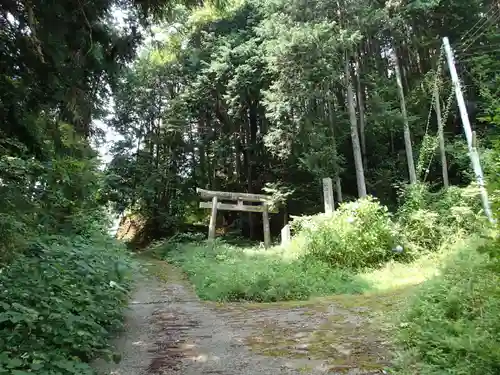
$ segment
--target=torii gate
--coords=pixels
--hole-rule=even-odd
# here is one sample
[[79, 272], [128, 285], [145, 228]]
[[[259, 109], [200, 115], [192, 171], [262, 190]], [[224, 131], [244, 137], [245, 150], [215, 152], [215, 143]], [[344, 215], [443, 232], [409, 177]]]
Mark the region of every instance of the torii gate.
[[[213, 202], [200, 202], [199, 207], [202, 208], [211, 208], [211, 215], [208, 235], [209, 239], [215, 239], [216, 220], [217, 210], [225, 210], [247, 212], [257, 212], [262, 213], [263, 220], [264, 244], [266, 248], [271, 246], [271, 241], [269, 219], [269, 212], [274, 213], [278, 212], [278, 210], [270, 207], [272, 201], [272, 197], [268, 195], [230, 192], [212, 191], [197, 188], [196, 190], [202, 199], [211, 199]], [[245, 205], [244, 202], [257, 202], [262, 203], [259, 205]], [[219, 200], [231, 201], [235, 201], [238, 203], [220, 203]]]

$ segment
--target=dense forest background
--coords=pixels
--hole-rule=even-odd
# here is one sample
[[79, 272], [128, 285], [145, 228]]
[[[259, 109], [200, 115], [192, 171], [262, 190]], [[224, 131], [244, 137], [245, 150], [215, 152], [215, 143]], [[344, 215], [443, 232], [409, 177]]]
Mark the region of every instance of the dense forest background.
[[[434, 104], [438, 95], [443, 119], [444, 148], [450, 185], [469, 184], [471, 177], [461, 123], [442, 49], [442, 37], [449, 36], [455, 52], [470, 115], [486, 167], [498, 106], [498, 77], [499, 11], [496, 1], [312, 1], [246, 1], [173, 4], [100, 1], [94, 4], [64, 3], [48, 10], [45, 4], [11, 0], [1, 5], [2, 123], [2, 230], [8, 238], [41, 225], [52, 230], [85, 230], [80, 220], [94, 214], [101, 218], [102, 205], [110, 203], [113, 210], [143, 222], [145, 237], [163, 237], [180, 230], [183, 223], [197, 223], [208, 215], [197, 207], [195, 188], [273, 194], [283, 204], [279, 215], [272, 215], [272, 230], [276, 234], [290, 215], [313, 214], [322, 210], [321, 178], [332, 177], [336, 183], [338, 203], [369, 193], [395, 209], [402, 186], [409, 182], [414, 169], [416, 178], [438, 188], [444, 184], [437, 136], [438, 124]], [[101, 118], [122, 137], [112, 148], [114, 157], [104, 174], [98, 169], [97, 154], [88, 143], [104, 136], [91, 120]], [[258, 214], [224, 216], [224, 225], [239, 229], [245, 236], [256, 239], [263, 236]], [[401, 96], [395, 76], [396, 64], [400, 71], [406, 116], [401, 109]], [[138, 58], [133, 56], [149, 34]], [[111, 96], [115, 105], [109, 113]], [[30, 237], [23, 234], [13, 242]]]
[[[148, 247], [147, 253], [182, 268], [200, 298], [218, 301], [264, 301], [303, 300], [316, 296], [359, 297], [353, 305], [392, 296], [394, 303], [375, 313], [388, 320], [387, 309], [400, 314], [386, 342], [398, 347], [400, 374], [498, 375], [500, 359], [500, 274], [498, 228], [485, 221], [442, 42], [444, 36], [450, 40], [496, 218], [500, 183], [500, 5], [498, 0], [270, 0], [173, 1], [157, 0], [2, 0], [0, 12], [0, 374], [94, 375], [90, 364], [94, 358], [116, 359], [108, 342], [112, 334], [123, 327], [123, 316], [134, 280], [141, 270], [125, 245], [108, 235], [111, 220], [118, 215], [123, 216], [121, 232], [140, 245], [167, 238]], [[295, 235], [289, 247], [260, 248], [235, 246], [187, 233], [208, 221], [208, 212], [198, 208], [197, 187], [213, 190], [271, 194], [281, 211], [271, 217], [274, 236], [291, 217]], [[262, 240], [261, 218], [256, 214], [219, 214], [219, 229], [252, 240]], [[313, 215], [323, 211], [321, 180], [328, 176], [334, 180], [337, 211], [330, 215]], [[112, 160], [105, 166], [97, 150], [109, 131], [119, 135], [109, 147]]]
[[[272, 230], [276, 235], [289, 216], [322, 212], [322, 177], [332, 177], [335, 181], [337, 202], [355, 199], [366, 194], [373, 195], [393, 209], [397, 206], [402, 188], [411, 181], [427, 182], [433, 190], [449, 184], [466, 186], [472, 179], [462, 125], [442, 47], [442, 37], [448, 36], [454, 49], [468, 109], [487, 170], [490, 142], [496, 130], [492, 120], [498, 108], [498, 83], [499, 7], [495, 1], [279, 1], [250, 0], [230, 2], [220, 8], [210, 3], [191, 9], [179, 5], [173, 8], [170, 20], [159, 24], [153, 29], [153, 37], [135, 62], [128, 67], [113, 88], [115, 107], [109, 123], [123, 138], [114, 147], [114, 157], [107, 171], [105, 199], [146, 225], [143, 235], [155, 238], [171, 235], [187, 222], [198, 222], [208, 215], [197, 207], [196, 187], [218, 190], [274, 194], [283, 204], [279, 215], [273, 215]], [[258, 214], [228, 215], [223, 218], [224, 225], [254, 239], [263, 238]], [[439, 148], [436, 100], [442, 117], [443, 142]], [[397, 66], [400, 72], [404, 104], [395, 74]], [[443, 159], [447, 174], [443, 177]]]

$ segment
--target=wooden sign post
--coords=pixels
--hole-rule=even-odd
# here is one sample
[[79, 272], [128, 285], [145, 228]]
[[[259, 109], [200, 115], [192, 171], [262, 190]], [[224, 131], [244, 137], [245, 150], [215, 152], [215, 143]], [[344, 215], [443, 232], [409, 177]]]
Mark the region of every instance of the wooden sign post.
[[[262, 213], [263, 221], [264, 243], [266, 248], [271, 246], [271, 240], [269, 218], [269, 212], [276, 213], [276, 209], [269, 210], [269, 205], [271, 202], [271, 196], [259, 194], [242, 193], [211, 191], [197, 188], [197, 193], [204, 199], [211, 199], [211, 202], [200, 202], [199, 207], [202, 208], [211, 208], [211, 213], [209, 231], [208, 235], [210, 240], [215, 238], [216, 220], [217, 210], [225, 210], [247, 212], [257, 212]], [[245, 205], [244, 202], [261, 203], [258, 205]], [[232, 203], [225, 203], [219, 202], [219, 200], [237, 202], [236, 204]]]
[[330, 178], [323, 178], [323, 185], [324, 199], [325, 213], [332, 213], [334, 210], [334, 199], [333, 188], [332, 179]]

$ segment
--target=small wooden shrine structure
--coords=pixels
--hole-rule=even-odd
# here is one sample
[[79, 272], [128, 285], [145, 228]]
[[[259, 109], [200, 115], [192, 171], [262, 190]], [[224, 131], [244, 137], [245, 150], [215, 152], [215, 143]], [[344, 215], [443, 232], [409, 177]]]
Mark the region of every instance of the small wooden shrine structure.
[[[229, 192], [213, 191], [197, 188], [197, 192], [202, 199], [211, 199], [211, 202], [200, 202], [199, 207], [202, 208], [211, 208], [211, 213], [208, 236], [210, 240], [215, 238], [216, 220], [217, 210], [225, 210], [247, 212], [253, 212], [262, 213], [263, 221], [264, 243], [266, 248], [271, 246], [271, 242], [269, 218], [269, 212], [275, 213], [279, 210], [270, 207], [271, 203], [271, 196], [269, 195]], [[243, 203], [244, 202], [261, 203], [257, 205]], [[224, 203], [220, 201], [228, 201], [231, 203]]]

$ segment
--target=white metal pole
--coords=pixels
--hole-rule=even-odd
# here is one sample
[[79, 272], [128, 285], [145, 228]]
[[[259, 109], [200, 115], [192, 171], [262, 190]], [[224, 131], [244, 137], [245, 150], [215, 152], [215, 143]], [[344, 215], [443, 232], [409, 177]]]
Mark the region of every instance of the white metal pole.
[[449, 41], [448, 37], [444, 37], [443, 42], [452, 81], [454, 85], [456, 97], [460, 112], [461, 118], [467, 141], [469, 152], [469, 154], [476, 177], [477, 183], [479, 187], [484, 211], [490, 222], [494, 222], [487, 193], [485, 186], [482, 169], [480, 163], [479, 156], [473, 140], [473, 135], [466, 107], [458, 75], [456, 70], [453, 53]]

